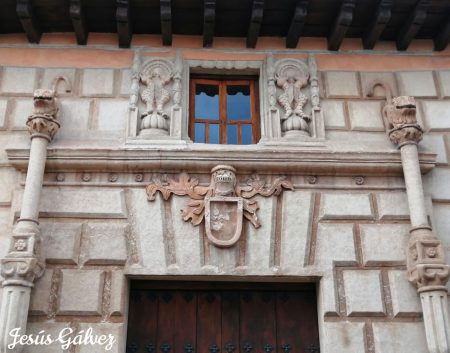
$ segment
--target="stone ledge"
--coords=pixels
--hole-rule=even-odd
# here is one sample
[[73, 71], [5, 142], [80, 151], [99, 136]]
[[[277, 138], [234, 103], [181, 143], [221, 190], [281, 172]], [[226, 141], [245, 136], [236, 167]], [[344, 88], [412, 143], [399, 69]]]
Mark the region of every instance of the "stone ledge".
[[[221, 148], [202, 149], [185, 146], [166, 146], [163, 151], [161, 148], [107, 149], [63, 148], [49, 149], [46, 167], [46, 172], [59, 171], [83, 171], [136, 172], [156, 169], [162, 171], [178, 171], [182, 170], [209, 173], [211, 168], [219, 164], [231, 164], [240, 172], [264, 172], [290, 174], [303, 173], [310, 175], [329, 175], [402, 176], [401, 158], [399, 151], [385, 152], [334, 152], [327, 149], [289, 148], [271, 148], [253, 145], [245, 148], [232, 148], [228, 146], [220, 146]], [[8, 159], [13, 167], [21, 171], [26, 171], [29, 157], [29, 149], [6, 149]], [[420, 153], [420, 160], [421, 171], [424, 175], [434, 168], [436, 155], [432, 153]]]

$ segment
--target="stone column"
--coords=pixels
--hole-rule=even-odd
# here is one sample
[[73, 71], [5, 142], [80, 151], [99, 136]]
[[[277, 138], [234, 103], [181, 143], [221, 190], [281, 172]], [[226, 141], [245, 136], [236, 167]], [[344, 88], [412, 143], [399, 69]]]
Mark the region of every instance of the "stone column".
[[450, 331], [446, 284], [449, 278], [449, 266], [445, 260], [444, 252], [441, 242], [433, 233], [428, 221], [424, 198], [417, 146], [422, 138], [423, 131], [416, 121], [414, 97], [401, 96], [394, 98], [388, 102], [384, 109], [384, 114], [389, 130], [388, 134], [392, 142], [399, 146], [400, 150], [410, 212], [411, 226], [411, 235], [408, 246], [407, 257], [408, 280], [416, 286], [421, 299], [426, 336], [428, 347], [430, 353], [450, 353]]
[[0, 353], [17, 353], [22, 351], [24, 346], [19, 345], [11, 346], [13, 339], [10, 335], [11, 330], [17, 329], [19, 334], [25, 334], [27, 321], [31, 290], [34, 280], [43, 274], [45, 267], [45, 261], [41, 246], [41, 239], [38, 225], [39, 205], [47, 152], [47, 146], [59, 128], [59, 123], [57, 119], [57, 107], [55, 97], [55, 90], [45, 89], [39, 89], [34, 92], [34, 103], [35, 109], [32, 115], [27, 119], [27, 124], [31, 137], [30, 155], [20, 217], [14, 229], [9, 251], [5, 259], [1, 260], [1, 273], [4, 278], [0, 315]]

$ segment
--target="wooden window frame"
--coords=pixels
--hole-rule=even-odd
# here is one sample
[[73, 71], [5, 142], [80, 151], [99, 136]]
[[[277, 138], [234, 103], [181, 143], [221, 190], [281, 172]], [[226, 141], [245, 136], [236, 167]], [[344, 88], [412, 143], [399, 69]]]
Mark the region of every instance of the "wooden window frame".
[[[219, 126], [219, 144], [232, 145], [227, 143], [227, 125], [237, 125], [237, 145], [242, 145], [242, 130], [241, 125], [252, 125], [252, 144], [256, 144], [260, 138], [259, 98], [257, 79], [253, 78], [237, 79], [232, 79], [228, 78], [191, 78], [190, 83], [190, 88], [189, 97], [190, 101], [189, 122], [189, 137], [195, 142], [195, 123], [201, 123], [205, 124], [205, 143], [209, 145], [209, 125], [214, 124]], [[195, 116], [195, 90], [196, 84], [217, 85], [219, 88], [219, 120], [203, 119], [197, 119]], [[228, 86], [235, 86], [238, 85], [248, 85], [250, 90], [250, 104], [251, 120], [227, 120], [227, 95], [226, 90]]]

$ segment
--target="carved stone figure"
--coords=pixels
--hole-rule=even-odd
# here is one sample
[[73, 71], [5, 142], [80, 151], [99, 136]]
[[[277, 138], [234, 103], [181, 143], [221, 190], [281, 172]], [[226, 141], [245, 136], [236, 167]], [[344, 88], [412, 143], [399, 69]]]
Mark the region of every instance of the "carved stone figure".
[[146, 111], [142, 116], [141, 127], [141, 131], [152, 129], [154, 134], [168, 134], [169, 126], [169, 116], [164, 111], [164, 106], [171, 98], [170, 92], [166, 89], [166, 85], [173, 80], [173, 68], [171, 63], [161, 59], [150, 61], [144, 68], [140, 76], [140, 81], [147, 87], [141, 92], [141, 97], [146, 105]]
[[284, 59], [277, 62], [275, 75], [276, 85], [283, 89], [283, 93], [278, 96], [278, 103], [283, 107], [285, 114], [281, 117], [282, 123], [282, 130], [284, 133], [292, 131], [300, 131], [309, 132], [309, 128], [308, 124], [311, 119], [309, 115], [305, 113], [304, 108], [309, 98], [302, 92], [302, 88], [307, 87], [309, 80], [309, 74], [305, 65], [301, 61], [290, 59]]
[[256, 200], [252, 197], [259, 195], [267, 197], [273, 195], [278, 195], [285, 189], [293, 189], [292, 183], [282, 177], [276, 178], [272, 183], [268, 184], [257, 176], [248, 179], [245, 185], [239, 185], [235, 176], [236, 171], [233, 167], [225, 165], [218, 165], [211, 170], [211, 181], [209, 186], [199, 186], [199, 181], [182, 172], [178, 181], [166, 177], [154, 176], [151, 184], [146, 187], [149, 202], [155, 200], [157, 191], [161, 192], [164, 200], [168, 200], [172, 194], [183, 196], [187, 195], [191, 198], [182, 211], [183, 221], [189, 221], [195, 226], [199, 225], [205, 218], [205, 229], [208, 239], [215, 245], [221, 247], [228, 247], [233, 245], [239, 240], [242, 229], [243, 218], [249, 220], [255, 228], [261, 227], [260, 222], [256, 213], [259, 207]]

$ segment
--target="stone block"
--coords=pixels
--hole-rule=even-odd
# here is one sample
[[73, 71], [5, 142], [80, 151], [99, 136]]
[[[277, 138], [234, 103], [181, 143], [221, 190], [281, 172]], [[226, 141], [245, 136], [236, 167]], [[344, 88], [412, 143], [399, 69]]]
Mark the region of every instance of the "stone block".
[[128, 96], [130, 95], [131, 87], [131, 70], [127, 69], [121, 71], [121, 76], [120, 95], [123, 96]]
[[343, 224], [319, 223], [317, 231], [317, 240], [315, 258], [315, 263], [320, 266], [324, 266], [330, 268], [334, 260], [335, 261], [351, 265], [356, 263], [355, 246], [353, 224]]
[[337, 291], [336, 286], [336, 279], [332, 271], [333, 270], [328, 270], [321, 279], [320, 284], [320, 289], [318, 295], [318, 306], [319, 318], [324, 317], [339, 317], [339, 308], [336, 295]]
[[56, 135], [55, 140], [80, 139], [86, 139], [89, 122], [91, 101], [84, 99], [66, 99], [60, 99], [60, 111], [59, 116], [61, 124], [61, 128]]
[[128, 224], [118, 223], [89, 223], [86, 230], [89, 245], [88, 246], [88, 252], [86, 256], [86, 264], [124, 264], [127, 259], [126, 239], [128, 230]]
[[313, 196], [311, 192], [303, 192], [298, 191], [294, 192], [285, 192], [283, 196], [283, 219], [278, 221], [282, 222], [281, 235], [281, 241], [280, 264], [283, 269], [290, 268], [297, 270], [305, 266], [305, 257], [307, 244], [310, 238], [310, 226]]
[[26, 123], [28, 118], [32, 113], [34, 109], [33, 100], [30, 98], [22, 98], [20, 99], [16, 99], [13, 105], [12, 116], [12, 121], [11, 126], [13, 130], [24, 130], [27, 128]]
[[40, 87], [47, 88], [53, 88], [53, 80], [58, 76], [62, 76], [66, 77], [69, 81], [70, 85], [71, 93], [66, 92], [67, 86], [62, 80], [57, 86], [57, 90], [58, 96], [62, 96], [71, 94], [72, 96], [75, 88], [75, 74], [76, 70], [68, 68], [49, 68], [44, 70]]
[[450, 201], [450, 183], [448, 182], [450, 179], [450, 169], [444, 168], [434, 168], [432, 171], [423, 176], [423, 179], [425, 192], [429, 194], [432, 198], [434, 200]]
[[62, 279], [60, 299], [58, 314], [61, 315], [96, 315], [101, 314], [101, 303], [103, 291], [104, 279], [104, 272], [100, 270], [86, 270], [64, 269], [62, 270]]
[[0, 90], [1, 93], [6, 94], [31, 94], [34, 92], [36, 80], [36, 72], [37, 72], [35, 68], [13, 67], [4, 67], [3, 69]]
[[376, 196], [377, 203], [379, 216], [381, 220], [392, 219], [409, 219], [409, 208], [408, 203], [407, 196], [405, 192], [388, 192], [384, 193], [377, 193]]
[[[445, 245], [450, 252], [450, 204], [433, 203], [433, 218], [434, 222], [432, 226], [433, 226], [433, 230], [436, 236], [443, 241], [444, 247]], [[447, 261], [450, 261], [450, 257], [447, 257]]]
[[[23, 353], [64, 353], [69, 352], [61, 347], [66, 342], [63, 338], [60, 342], [58, 339], [61, 331], [63, 335], [70, 332], [69, 323], [50, 321], [52, 322], [28, 322], [27, 327], [27, 334], [36, 336], [38, 334], [50, 335], [50, 338], [54, 341], [49, 345], [25, 345], [24, 348]], [[40, 332], [44, 330], [44, 333]]]
[[[381, 80], [386, 83], [387, 83], [392, 92], [393, 96], [398, 95], [397, 87], [394, 74], [389, 72], [361, 72], [361, 82], [362, 92], [363, 97], [368, 97], [368, 93], [375, 80]], [[374, 97], [381, 98], [385, 98], [386, 94], [383, 88], [377, 86], [374, 91]]]
[[436, 159], [437, 163], [448, 164], [448, 160], [446, 148], [443, 137], [442, 135], [436, 135], [424, 134], [423, 139], [419, 145], [419, 151], [425, 150], [433, 152], [437, 154], [437, 158]]
[[411, 316], [411, 315], [416, 316], [422, 311], [419, 297], [416, 289], [412, 284], [408, 282], [407, 277], [407, 272], [398, 270], [389, 271], [389, 281], [392, 301], [393, 311], [395, 317]]
[[422, 101], [422, 105], [424, 113], [424, 118], [426, 122], [426, 127], [431, 131], [450, 130], [450, 101]]
[[79, 326], [80, 333], [85, 334], [89, 329], [92, 331], [92, 335], [97, 337], [99, 339], [103, 337], [105, 338], [101, 341], [97, 340], [97, 342], [93, 344], [87, 344], [79, 345], [75, 351], [77, 353], [105, 353], [103, 352], [117, 353], [125, 351], [125, 342], [126, 334], [124, 330], [123, 324], [119, 323], [81, 323]]
[[403, 322], [394, 323], [386, 322], [373, 322], [373, 328], [375, 352], [390, 353], [407, 353], [418, 352], [416, 353], [429, 352], [426, 344], [425, 329], [422, 322], [413, 322], [415, 323]]
[[114, 87], [114, 69], [83, 69], [81, 91], [82, 96], [92, 96], [105, 97], [113, 95]]
[[383, 316], [384, 314], [383, 294], [381, 284], [380, 271], [376, 270], [349, 270], [343, 272], [347, 314], [349, 316]]
[[129, 101], [121, 99], [123, 100], [98, 100], [98, 111], [97, 124], [98, 130], [102, 131], [115, 132], [122, 132], [123, 136], [125, 133], [126, 123], [128, 119]]
[[17, 174], [15, 170], [11, 168], [0, 168], [0, 204], [9, 204], [12, 200], [12, 193], [15, 187], [17, 180]]
[[34, 284], [34, 287], [31, 292], [30, 308], [29, 309], [31, 314], [42, 315], [47, 314], [49, 308], [49, 304], [50, 292], [52, 283], [53, 269], [46, 269], [44, 273], [41, 278], [37, 279]]
[[44, 188], [42, 195], [40, 206], [41, 216], [50, 217], [64, 217], [87, 218], [126, 218], [126, 211], [123, 190], [115, 188], [94, 188], [86, 187], [82, 189], [78, 188]]
[[110, 311], [111, 315], [121, 315], [124, 313], [124, 309], [126, 297], [126, 292], [125, 294], [127, 280], [122, 270], [113, 270], [111, 278], [111, 292], [110, 307]]
[[372, 206], [370, 201], [369, 194], [328, 193], [325, 193], [321, 196], [320, 219], [332, 220], [335, 219], [373, 219], [373, 215]]
[[446, 98], [450, 97], [450, 71], [438, 71], [437, 73], [438, 77], [438, 81], [440, 86], [442, 96]]
[[409, 238], [409, 224], [369, 224], [365, 225], [361, 225], [361, 242], [363, 257], [363, 261], [365, 265], [370, 265], [403, 264], [406, 262], [406, 250]]
[[382, 110], [384, 103], [377, 101], [350, 101], [346, 104], [348, 104], [351, 127], [352, 130], [386, 131], [383, 123]]
[[41, 233], [43, 238], [46, 251], [46, 261], [52, 263], [76, 264], [78, 260], [82, 223], [64, 223], [57, 222], [53, 223], [41, 223]]
[[330, 71], [325, 73], [325, 85], [328, 98], [345, 97], [359, 97], [358, 77], [356, 72], [334, 72]]
[[4, 257], [7, 254], [9, 247], [12, 226], [12, 215], [9, 208], [5, 207], [0, 207], [0, 259]]
[[[321, 331], [321, 351], [325, 353], [361, 353], [365, 352], [364, 337], [364, 323], [360, 322], [356, 323], [344, 322], [324, 322]], [[385, 351], [378, 351], [381, 352]]]
[[344, 103], [341, 101], [327, 100], [323, 100], [321, 103], [324, 119], [326, 129], [345, 129], [346, 125], [344, 109]]
[[433, 76], [433, 73], [430, 71], [412, 71], [408, 72], [398, 72], [397, 76], [399, 87], [399, 94], [417, 97], [433, 97], [437, 96], [437, 93]]
[[6, 123], [7, 119], [6, 113], [7, 105], [8, 101], [5, 99], [0, 99], [0, 130], [7, 128], [6, 127]]

